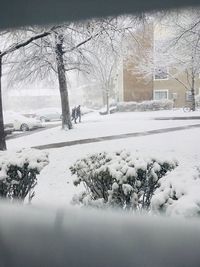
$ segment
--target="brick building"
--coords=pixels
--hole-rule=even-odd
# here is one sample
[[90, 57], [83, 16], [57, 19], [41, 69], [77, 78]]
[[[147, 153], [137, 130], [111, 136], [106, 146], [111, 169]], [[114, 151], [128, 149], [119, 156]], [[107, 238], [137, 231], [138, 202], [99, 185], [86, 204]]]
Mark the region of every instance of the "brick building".
[[[170, 69], [166, 71], [156, 66], [154, 68], [154, 74], [150, 77], [145, 77], [145, 75], [135, 70], [137, 66], [135, 62], [137, 62], [138, 58], [141, 58], [145, 56], [146, 64], [148, 64], [148, 58], [149, 56], [149, 61], [154, 55], [154, 51], [155, 37], [156, 33], [152, 23], [148, 25], [144, 25], [142, 29], [138, 30], [135, 36], [136, 36], [137, 42], [141, 45], [135, 45], [134, 50], [130, 59], [125, 58], [121, 59], [121, 68], [118, 75], [117, 87], [116, 88], [118, 101], [125, 101], [123, 102], [133, 101], [140, 102], [148, 100], [154, 100], [169, 99], [174, 101], [174, 107], [178, 108], [187, 105], [188, 100], [190, 100], [190, 96], [191, 92], [184, 87], [182, 83], [187, 83], [187, 77], [185, 73], [180, 73], [175, 80], [173, 76], [174, 69]], [[200, 93], [200, 81], [199, 74], [196, 78], [196, 84], [195, 93], [198, 94]], [[148, 50], [148, 56], [144, 53]]]

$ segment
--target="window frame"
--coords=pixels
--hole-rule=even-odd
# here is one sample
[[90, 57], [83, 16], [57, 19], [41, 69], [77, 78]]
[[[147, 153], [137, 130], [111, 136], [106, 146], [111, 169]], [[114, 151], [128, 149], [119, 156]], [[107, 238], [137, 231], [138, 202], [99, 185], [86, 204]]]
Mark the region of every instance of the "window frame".
[[[168, 100], [169, 98], [169, 89], [154, 89], [153, 92], [153, 100]], [[167, 98], [165, 99], [155, 99], [155, 93], [157, 92], [167, 92]]]
[[[156, 73], [156, 69], [160, 69], [156, 67], [154, 69], [154, 74], [153, 75], [154, 81], [158, 81], [169, 80], [169, 76], [168, 71], [169, 73], [169, 69], [170, 68], [166, 67], [166, 72], [167, 72], [166, 76], [168, 77], [164, 78], [155, 78]], [[161, 66], [160, 68], [162, 68]]]

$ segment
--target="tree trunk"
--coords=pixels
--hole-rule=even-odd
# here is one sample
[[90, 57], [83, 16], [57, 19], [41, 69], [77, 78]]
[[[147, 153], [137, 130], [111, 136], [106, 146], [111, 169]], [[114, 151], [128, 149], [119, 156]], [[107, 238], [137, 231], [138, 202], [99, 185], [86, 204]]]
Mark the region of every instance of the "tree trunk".
[[192, 81], [191, 94], [191, 99], [192, 103], [191, 107], [192, 111], [195, 111], [196, 107], [195, 98], [195, 77], [192, 77]]
[[60, 35], [56, 36], [56, 58], [57, 64], [58, 78], [60, 94], [61, 99], [62, 115], [62, 128], [64, 129], [69, 128], [67, 129], [72, 129], [72, 125], [70, 111], [69, 100], [67, 87], [67, 83], [65, 73], [65, 68], [63, 58], [63, 36], [62, 34], [58, 34]]
[[106, 93], [106, 106], [107, 114], [110, 114], [110, 110], [109, 99], [109, 91], [107, 88]]
[[107, 98], [105, 89], [102, 89], [102, 102], [103, 106], [106, 106], [107, 101], [106, 100]]
[[0, 53], [0, 150], [6, 150], [6, 144], [5, 137], [4, 126], [3, 113], [2, 98], [1, 82], [2, 76], [2, 62], [1, 51]]

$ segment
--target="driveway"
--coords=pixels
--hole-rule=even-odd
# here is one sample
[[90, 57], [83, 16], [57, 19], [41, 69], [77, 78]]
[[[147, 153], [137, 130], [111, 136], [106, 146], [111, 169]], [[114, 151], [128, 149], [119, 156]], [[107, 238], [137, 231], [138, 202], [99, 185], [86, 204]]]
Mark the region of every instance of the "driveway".
[[36, 129], [30, 131], [22, 132], [16, 132], [13, 134], [7, 136], [6, 139], [7, 140], [15, 139], [21, 137], [31, 135], [36, 133], [39, 132], [49, 129], [56, 127], [62, 124], [60, 123], [62, 122], [58, 122], [54, 123], [49, 123], [45, 124], [45, 127]]

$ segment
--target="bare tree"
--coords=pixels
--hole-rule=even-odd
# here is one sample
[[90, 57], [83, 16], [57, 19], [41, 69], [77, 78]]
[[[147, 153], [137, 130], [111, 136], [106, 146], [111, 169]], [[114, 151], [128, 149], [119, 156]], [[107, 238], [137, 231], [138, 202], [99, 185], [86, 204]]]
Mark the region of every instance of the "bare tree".
[[87, 75], [88, 77], [93, 79], [93, 83], [94, 81], [99, 86], [102, 93], [103, 104], [106, 105], [106, 113], [109, 114], [110, 112], [110, 96], [114, 87], [114, 80], [118, 70], [117, 64], [118, 60], [119, 62], [120, 54], [115, 51], [114, 51], [110, 48], [112, 47], [104, 46], [103, 47], [94, 53], [90, 54], [90, 60], [92, 63], [90, 72]]
[[150, 79], [160, 70], [163, 75], [175, 80], [182, 85], [183, 89], [191, 94], [191, 109], [195, 111], [195, 98], [196, 84], [200, 71], [200, 13], [192, 10], [174, 12], [167, 12], [159, 21], [159, 27], [157, 31], [159, 38], [156, 38], [156, 34], [154, 31], [154, 50], [146, 50], [142, 57], [135, 57], [136, 68], [133, 70], [138, 73], [143, 73], [146, 80]]
[[131, 41], [133, 45], [138, 45], [137, 43], [138, 41], [135, 35], [135, 30], [137, 26], [144, 23], [147, 19], [147, 17], [133, 17], [128, 16], [119, 18], [117, 26], [112, 32], [108, 31], [105, 32], [105, 36], [97, 44], [93, 43], [93, 49], [89, 51], [88, 56], [91, 66], [89, 73], [87, 75], [88, 78], [92, 78], [93, 83], [95, 82], [99, 86], [102, 93], [103, 104], [106, 105], [106, 113], [109, 114], [110, 112], [110, 96], [117, 94], [114, 91], [116, 77], [117, 77], [119, 73], [120, 65], [123, 64], [123, 50], [127, 48], [126, 43]]
[[22, 41], [20, 41], [16, 43], [14, 43], [7, 47], [4, 51], [0, 51], [0, 150], [6, 150], [6, 145], [4, 127], [3, 108], [2, 103], [2, 82], [1, 84], [2, 78], [2, 68], [3, 58], [22, 48], [27, 46], [34, 41], [35, 41], [51, 34], [55, 29], [55, 27], [53, 27], [47, 31], [44, 31], [36, 34]]
[[[116, 18], [112, 17], [106, 19], [86, 21], [79, 23], [73, 23], [56, 26], [54, 33], [33, 43], [30, 47], [22, 52], [17, 54], [17, 62], [11, 62], [11, 72], [12, 80], [16, 81], [18, 80], [22, 81], [27, 79], [31, 81], [39, 78], [42, 79], [52, 77], [58, 79], [61, 99], [62, 113], [62, 128], [66, 128], [71, 129], [72, 127], [70, 116], [70, 107], [68, 97], [68, 92], [66, 75], [68, 71], [75, 70], [84, 71], [88, 71], [88, 68], [91, 69], [91, 57], [88, 57], [88, 51], [93, 52], [97, 47], [100, 48], [103, 43], [107, 42], [112, 47], [115, 40], [115, 33], [121, 34], [132, 29], [134, 25], [133, 23], [134, 17], [128, 20], [124, 17]], [[38, 31], [37, 27], [36, 28], [25, 29], [25, 32]]]
[[172, 38], [171, 47], [175, 48], [177, 54], [176, 59], [178, 62], [179, 68], [183, 70], [186, 73], [187, 81], [184, 85], [182, 81], [180, 81], [191, 94], [192, 107], [191, 107], [193, 111], [195, 111], [196, 105], [195, 106], [196, 83], [199, 77], [200, 69], [200, 14], [199, 10], [189, 9], [190, 10], [185, 10], [175, 15], [178, 18], [174, 21], [175, 27], [172, 23], [175, 33]]
[[63, 44], [64, 38], [62, 34], [58, 34], [60, 35], [56, 35], [56, 40], [57, 38], [56, 45], [56, 50], [55, 48], [56, 55], [57, 69], [59, 85], [60, 94], [61, 98], [62, 116], [62, 124], [63, 128], [68, 127], [68, 129], [72, 129], [72, 126], [70, 114], [70, 110], [68, 96], [67, 83], [65, 73], [65, 67], [63, 57], [64, 52], [63, 51]]
[[2, 100], [2, 90], [1, 86], [2, 72], [2, 62], [1, 51], [0, 54], [0, 150], [6, 150], [6, 143], [5, 139], [4, 124], [3, 111]]

